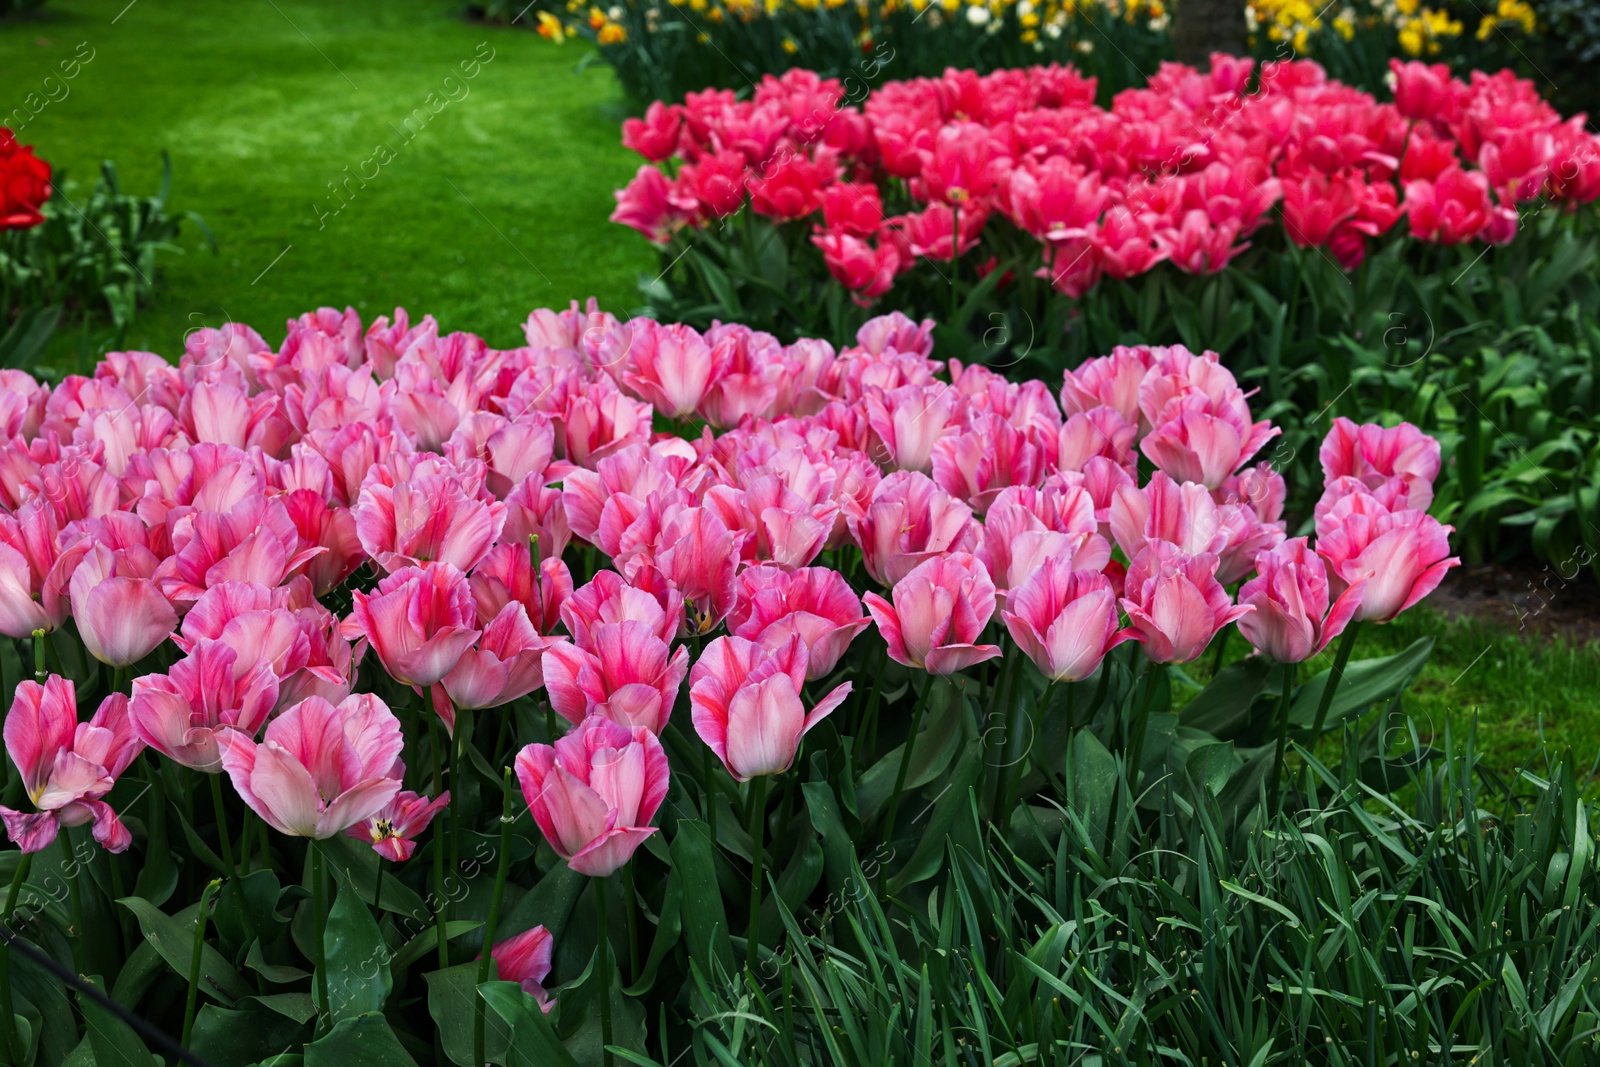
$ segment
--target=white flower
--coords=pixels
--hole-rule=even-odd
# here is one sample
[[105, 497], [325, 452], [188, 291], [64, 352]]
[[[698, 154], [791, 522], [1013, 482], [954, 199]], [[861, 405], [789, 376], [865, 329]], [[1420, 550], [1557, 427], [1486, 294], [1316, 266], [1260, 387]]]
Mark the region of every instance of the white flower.
[[969, 23], [975, 26], [980, 26], [989, 22], [991, 17], [989, 10], [985, 7], [981, 6], [969, 6], [966, 11], [966, 16]]

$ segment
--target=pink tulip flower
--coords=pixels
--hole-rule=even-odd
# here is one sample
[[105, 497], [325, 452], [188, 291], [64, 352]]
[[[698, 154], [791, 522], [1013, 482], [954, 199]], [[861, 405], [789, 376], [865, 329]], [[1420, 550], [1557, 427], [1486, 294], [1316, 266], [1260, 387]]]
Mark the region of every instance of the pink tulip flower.
[[861, 602], [842, 575], [826, 567], [813, 567], [790, 571], [768, 565], [746, 568], [737, 578], [738, 595], [735, 608], [728, 621], [730, 634], [756, 642], [769, 652], [775, 652], [793, 636], [799, 636], [808, 652], [807, 678], [813, 680], [830, 674], [854, 638], [872, 621], [863, 614]]
[[869, 574], [882, 585], [892, 586], [922, 562], [953, 552], [975, 552], [982, 531], [972, 518], [971, 507], [942, 490], [927, 475], [904, 470], [885, 477], [873, 492], [871, 502], [860, 516], [848, 519], [852, 535], [863, 551], [863, 561]]
[[1069, 561], [1048, 557], [1023, 584], [1012, 589], [1001, 615], [1011, 636], [1045, 676], [1055, 682], [1075, 682], [1092, 676], [1109, 650], [1136, 635], [1133, 630], [1118, 630], [1119, 615], [1116, 598], [1109, 579], [1097, 571], [1072, 571]]
[[79, 723], [73, 682], [52, 674], [43, 685], [30, 680], [21, 682], [2, 730], [6, 749], [21, 774], [25, 790], [37, 811], [30, 815], [0, 806], [0, 816], [12, 841], [25, 853], [38, 852], [54, 842], [60, 829], [93, 822], [93, 837], [111, 852], [120, 853], [131, 845], [131, 834], [103, 798], [143, 747], [128, 719], [128, 699], [122, 694], [108, 695], [88, 722]]
[[19, 639], [28, 637], [36, 630], [54, 631], [66, 618], [70, 607], [68, 583], [78, 563], [88, 548], [87, 542], [64, 550], [55, 513], [45, 502], [36, 500], [23, 504], [14, 515], [0, 513], [0, 633]]
[[220, 731], [221, 761], [237, 792], [254, 812], [280, 833], [322, 840], [332, 837], [381, 813], [400, 792], [402, 766], [398, 762], [403, 743], [399, 721], [382, 700], [371, 694], [352, 695], [337, 706], [313, 696], [287, 709], [269, 724], [260, 743], [238, 729]]
[[1168, 541], [1152, 541], [1132, 560], [1125, 578], [1122, 605], [1143, 642], [1146, 655], [1156, 663], [1188, 663], [1200, 655], [1223, 627], [1254, 610], [1250, 605], [1234, 605], [1215, 576], [1218, 557], [1208, 554], [1190, 556]]
[[734, 580], [741, 553], [743, 534], [730, 531], [710, 508], [690, 508], [682, 511], [663, 528], [657, 542], [654, 565], [684, 597], [687, 628], [692, 635], [703, 635], [711, 631], [732, 610], [734, 599]]
[[490, 950], [499, 980], [518, 982], [523, 990], [538, 1002], [542, 1011], [547, 1014], [555, 1004], [542, 984], [549, 975], [552, 965], [553, 937], [544, 926], [536, 926], [510, 938], [495, 943]]
[[405, 684], [427, 688], [443, 678], [478, 637], [475, 606], [465, 575], [448, 563], [431, 563], [423, 567], [406, 567], [381, 579], [374, 593], [353, 592], [353, 613], [345, 625], [347, 636], [364, 635], [390, 675]]
[[521, 789], [535, 820], [552, 848], [578, 873], [592, 877], [606, 877], [624, 865], [646, 838], [657, 831], [649, 825], [667, 792], [670, 774], [666, 755], [657, 737], [642, 726], [629, 728], [598, 716], [589, 718], [551, 745], [535, 744], [524, 747], [514, 763]]
[[362, 822], [345, 830], [347, 837], [368, 842], [380, 857], [396, 862], [405, 862], [415, 851], [416, 839], [424, 832], [437, 813], [449, 804], [451, 794], [446, 790], [437, 798], [432, 800], [408, 790], [402, 790], [381, 810]]
[[273, 710], [279, 696], [279, 680], [270, 663], [241, 654], [221, 640], [202, 639], [191, 643], [190, 652], [165, 674], [152, 674], [133, 679], [129, 716], [141, 741], [181, 764], [211, 775], [222, 771], [218, 734], [230, 728], [254, 737]]
[[129, 564], [138, 557], [124, 556], [98, 544], [91, 546], [73, 574], [69, 587], [74, 617], [83, 643], [92, 656], [116, 668], [126, 667], [143, 658], [169, 637], [178, 626], [178, 615], [148, 571], [143, 574]]
[[543, 654], [544, 681], [552, 708], [574, 725], [598, 714], [629, 727], [642, 726], [657, 734], [665, 727], [688, 668], [689, 649], [681, 645], [675, 652], [647, 621], [597, 622], [586, 631], [590, 649], [566, 642], [553, 643]]
[[1266, 442], [1281, 432], [1267, 422], [1249, 423], [1248, 410], [1241, 411], [1242, 403], [1216, 404], [1201, 394], [1191, 394], [1165, 407], [1167, 419], [1141, 441], [1141, 451], [1163, 471], [1178, 481], [1198, 482], [1210, 489], [1217, 488], [1244, 463], [1254, 456]]
[[691, 702], [694, 728], [735, 779], [742, 782], [758, 776], [782, 773], [793, 764], [801, 738], [841, 703], [850, 693], [853, 684], [846, 681], [825, 695], [808, 714], [800, 696], [807, 676], [808, 653], [799, 634], [774, 651], [740, 637], [720, 637], [709, 643], [691, 671]]
[[[540, 636], [529, 620], [526, 610], [520, 602], [510, 602], [484, 627], [475, 647], [466, 650], [440, 683], [454, 709], [477, 709], [500, 706], [539, 688], [544, 684], [541, 666], [544, 651], [555, 643], [555, 639]], [[447, 727], [453, 732], [453, 710], [447, 713]]]
[[388, 572], [428, 562], [446, 563], [464, 571], [476, 565], [498, 538], [504, 523], [504, 504], [487, 495], [481, 484], [486, 470], [481, 461], [469, 460], [459, 466], [442, 459], [431, 458], [413, 464], [404, 474], [378, 466], [369, 476], [353, 509], [359, 541], [368, 555]]
[[560, 612], [562, 622], [578, 647], [587, 651], [595, 651], [593, 629], [598, 623], [644, 622], [651, 633], [664, 643], [670, 643], [677, 635], [683, 622], [683, 595], [674, 588], [664, 585], [658, 597], [655, 591], [628, 584], [616, 571], [598, 571], [588, 583], [573, 592], [563, 605]]
[[574, 591], [570, 569], [560, 558], [542, 558], [539, 564], [537, 582], [530, 552], [526, 544], [504, 543], [493, 548], [471, 572], [469, 583], [476, 606], [478, 625], [487, 626], [509, 602], [521, 603], [538, 633], [550, 633], [560, 618], [564, 604]]
[[1347, 587], [1331, 604], [1327, 571], [1321, 558], [1309, 548], [1307, 538], [1294, 538], [1256, 557], [1257, 574], [1239, 589], [1239, 604], [1253, 606], [1255, 611], [1238, 619], [1239, 631], [1253, 646], [1280, 663], [1299, 663], [1316, 656], [1349, 625], [1360, 605], [1366, 581], [1359, 581]]
[[1450, 528], [1418, 510], [1410, 509], [1397, 512], [1352, 512], [1325, 530], [1320, 530], [1316, 550], [1328, 564], [1330, 586], [1342, 594], [1344, 588], [1365, 581], [1360, 606], [1353, 618], [1362, 621], [1388, 622], [1423, 599], [1439, 585], [1450, 568], [1459, 565], [1459, 559], [1448, 555]]
[[1353, 479], [1375, 495], [1392, 482], [1397, 482], [1390, 495], [1402, 497], [1405, 508], [1426, 511], [1433, 498], [1433, 483], [1441, 468], [1440, 443], [1408, 422], [1387, 429], [1375, 424], [1357, 425], [1347, 418], [1338, 417], [1323, 442], [1319, 454], [1326, 484], [1331, 487], [1340, 479]]
[[958, 431], [965, 406], [964, 399], [958, 391], [943, 383], [937, 382], [929, 386], [906, 386], [887, 392], [869, 393], [866, 398], [867, 415], [874, 437], [873, 457], [886, 468], [927, 473], [932, 469], [933, 447], [945, 434]]
[[939, 675], [948, 675], [1000, 655], [999, 646], [975, 644], [996, 609], [995, 587], [982, 563], [969, 552], [952, 552], [920, 564], [893, 586], [892, 603], [875, 593], [865, 594], [864, 604], [888, 644], [888, 654], [894, 661]]

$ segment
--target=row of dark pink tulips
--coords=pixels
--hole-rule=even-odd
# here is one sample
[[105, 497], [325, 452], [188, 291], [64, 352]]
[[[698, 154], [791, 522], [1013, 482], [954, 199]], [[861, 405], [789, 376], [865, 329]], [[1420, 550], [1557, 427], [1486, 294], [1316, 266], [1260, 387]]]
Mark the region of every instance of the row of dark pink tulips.
[[[0, 810], [12, 841], [32, 854], [81, 824], [112, 853], [128, 849], [133, 837], [105, 797], [146, 747], [210, 778], [222, 856], [235, 865], [221, 787], [224, 776], [252, 815], [277, 833], [317, 841], [348, 833], [399, 863], [450, 800], [473, 715], [501, 708], [499, 757], [520, 742], [508, 705], [529, 697], [545, 710], [550, 744], [526, 744], [512, 760], [523, 799], [551, 848], [579, 874], [604, 879], [630, 862], [669, 791], [669, 760], [661, 739], [683, 690], [704, 752], [749, 789], [753, 840], [751, 960], [759, 950], [765, 783], [792, 767], [804, 736], [852, 693], [839, 665], [850, 643], [873, 628], [896, 663], [947, 676], [1001, 655], [1002, 631], [1051, 683], [1089, 679], [1118, 643], [1138, 641], [1149, 664], [1191, 662], [1229, 625], [1290, 672], [1359, 620], [1388, 621], [1428, 594], [1452, 565], [1446, 528], [1426, 514], [1441, 451], [1416, 429], [1335, 423], [1321, 451], [1326, 487], [1306, 537], [1287, 537], [1283, 478], [1257, 456], [1277, 430], [1252, 418], [1246, 395], [1211, 353], [1125, 347], [1068, 373], [1059, 388], [931, 359], [930, 323], [874, 318], [845, 350], [722, 324], [708, 331], [610, 316], [591, 307], [530, 315], [525, 346], [504, 351], [398, 312], [364, 328], [353, 311], [321, 310], [293, 322], [276, 350], [243, 325], [194, 333], [176, 366], [151, 353], [111, 353], [90, 376], [44, 386], [13, 370], [0, 374], [0, 633], [32, 641], [40, 677], [19, 684], [3, 735], [33, 810]], [[497, 943], [498, 888], [487, 937], [501, 977], [521, 980], [545, 1005], [551, 937], [538, 926]], [[104, 667], [82, 682], [106, 693], [92, 717], [80, 722], [74, 683], [49, 668], [72, 639]], [[405, 767], [405, 714], [434, 737], [432, 777]], [[916, 739], [919, 701], [888, 813], [891, 824]]]

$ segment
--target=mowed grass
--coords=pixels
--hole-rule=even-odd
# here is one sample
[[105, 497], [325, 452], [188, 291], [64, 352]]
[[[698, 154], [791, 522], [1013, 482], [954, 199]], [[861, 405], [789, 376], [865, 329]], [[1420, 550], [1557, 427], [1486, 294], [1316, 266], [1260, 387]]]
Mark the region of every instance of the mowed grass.
[[[51, 0], [37, 19], [0, 21], [0, 106], [7, 115], [86, 41], [94, 57], [20, 134], [83, 188], [106, 157], [116, 160], [129, 189], [153, 192], [159, 180], [161, 148], [174, 158], [173, 208], [201, 212], [217, 235], [218, 255], [206, 250], [191, 227], [181, 256], [164, 257], [159, 291], [123, 344], [176, 357], [185, 331], [229, 319], [251, 323], [276, 344], [285, 319], [321, 305], [354, 305], [367, 321], [402, 304], [416, 317], [432, 312], [445, 330], [472, 330], [499, 347], [517, 344], [527, 311], [593, 295], [619, 314], [635, 308], [637, 275], [654, 272], [657, 259], [641, 238], [606, 221], [614, 190], [630, 177], [639, 159], [619, 146], [622, 97], [603, 63], [576, 74], [583, 45], [553, 46], [526, 32], [465, 21], [455, 0], [237, 0]], [[1477, 719], [1480, 742], [1496, 767], [1514, 769], [1545, 743], [1574, 751], [1586, 765], [1600, 750], [1600, 650], [1442, 617], [1423, 608], [1386, 627], [1366, 627], [1357, 658], [1391, 654], [1426, 633], [1436, 637], [1436, 652], [1407, 698], [1407, 709], [1430, 734]], [[460, 63], [477, 61], [477, 76], [465, 79]], [[76, 338], [61, 337], [55, 355], [69, 351]], [[1245, 652], [1236, 638], [1229, 658]], [[1193, 673], [1203, 679], [1210, 656]]]
[[321, 305], [355, 306], [367, 321], [402, 304], [415, 319], [432, 312], [445, 330], [472, 330], [499, 347], [522, 343], [519, 326], [531, 309], [594, 296], [620, 314], [637, 305], [636, 277], [657, 262], [645, 241], [608, 221], [615, 189], [626, 182], [640, 161], [619, 145], [622, 96], [603, 64], [576, 74], [584, 45], [554, 46], [529, 32], [469, 22], [455, 0], [134, 0], [51, 0], [36, 17], [0, 21], [0, 117], [62, 89], [44, 80], [85, 44], [93, 59], [19, 133], [85, 194], [103, 159], [115, 160], [128, 190], [147, 193], [159, 187], [161, 149], [171, 153], [174, 175], [171, 208], [199, 212], [217, 235], [218, 254], [205, 250], [198, 229], [186, 227], [183, 254], [163, 256], [159, 294], [142, 312], [121, 346], [177, 355], [185, 331], [231, 319], [251, 324], [276, 344], [286, 319]]

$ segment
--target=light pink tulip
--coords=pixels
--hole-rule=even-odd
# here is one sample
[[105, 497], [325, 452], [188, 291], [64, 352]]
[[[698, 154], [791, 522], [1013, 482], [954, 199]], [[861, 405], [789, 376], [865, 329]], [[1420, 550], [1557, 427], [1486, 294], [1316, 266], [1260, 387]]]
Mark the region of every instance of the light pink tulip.
[[1163, 471], [1179, 481], [1199, 482], [1209, 489], [1217, 488], [1244, 463], [1254, 456], [1266, 442], [1282, 431], [1266, 422], [1250, 423], [1248, 410], [1241, 399], [1234, 403], [1215, 403], [1202, 394], [1192, 393], [1169, 403], [1165, 410], [1169, 417], [1141, 441], [1141, 451]]
[[560, 558], [545, 558], [540, 561], [536, 582], [531, 552], [526, 544], [505, 543], [494, 547], [470, 573], [469, 583], [477, 609], [478, 624], [485, 626], [510, 602], [521, 603], [539, 633], [551, 633], [560, 617], [564, 604], [574, 591], [570, 570]]
[[1117, 410], [1108, 405], [1070, 414], [1056, 434], [1050, 458], [1057, 470], [1082, 472], [1091, 459], [1102, 456], [1121, 467], [1132, 469], [1135, 459], [1131, 450], [1137, 435], [1137, 427], [1123, 418]]
[[469, 460], [459, 466], [433, 456], [404, 469], [373, 468], [353, 509], [359, 541], [368, 555], [388, 572], [428, 562], [446, 563], [464, 571], [476, 565], [500, 536], [506, 507], [481, 488], [485, 469], [481, 461]]
[[1326, 483], [1331, 486], [1340, 478], [1354, 478], [1369, 491], [1376, 493], [1389, 482], [1399, 482], [1390, 495], [1403, 495], [1403, 508], [1426, 511], [1433, 498], [1433, 482], [1442, 466], [1439, 442], [1406, 421], [1389, 429], [1373, 424], [1358, 425], [1346, 418], [1336, 418], [1320, 449], [1319, 455]]
[[300, 535], [281, 500], [249, 495], [224, 512], [198, 511], [183, 515], [171, 523], [173, 555], [162, 562], [156, 573], [163, 592], [173, 604], [186, 610], [211, 586], [226, 581], [248, 581], [275, 588], [324, 551], [320, 548], [302, 549]]
[[447, 790], [434, 800], [403, 789], [381, 810], [359, 824], [349, 827], [345, 832], [348, 837], [368, 842], [380, 857], [400, 863], [410, 858], [416, 847], [415, 839], [424, 832], [437, 813], [449, 804], [451, 794]]
[[236, 729], [254, 738], [273, 710], [279, 696], [279, 680], [269, 661], [242, 655], [222, 640], [201, 639], [192, 643], [188, 654], [165, 673], [134, 678], [129, 713], [141, 741], [183, 765], [211, 774], [222, 772], [218, 734], [225, 729]]
[[[532, 625], [522, 604], [514, 601], [507, 604], [484, 628], [475, 647], [466, 650], [440, 684], [455, 709], [477, 709], [500, 706], [544, 685], [541, 664], [544, 651], [555, 643], [555, 639], [540, 636]], [[453, 733], [453, 721], [448, 724]], [[446, 717], [453, 719], [453, 711]]]
[[518, 982], [523, 990], [538, 1002], [542, 1011], [547, 1014], [555, 1004], [542, 985], [552, 969], [553, 937], [543, 925], [535, 927], [493, 945], [490, 950], [499, 980]]
[[260, 744], [238, 729], [220, 731], [221, 760], [235, 788], [249, 807], [280, 833], [320, 840], [333, 837], [383, 811], [400, 792], [402, 765], [398, 762], [403, 743], [399, 722], [384, 702], [372, 694], [352, 695], [336, 706], [316, 696], [290, 707], [269, 724]]
[[1215, 576], [1218, 558], [1210, 554], [1190, 556], [1168, 541], [1152, 541], [1132, 560], [1125, 578], [1122, 605], [1144, 645], [1145, 654], [1156, 663], [1187, 663], [1199, 656], [1222, 627], [1255, 610], [1250, 605], [1234, 605]]
[[866, 396], [867, 417], [875, 440], [872, 455], [884, 468], [927, 473], [932, 469], [933, 446], [946, 434], [958, 432], [965, 406], [965, 399], [958, 391], [943, 383], [936, 382], [928, 386], [906, 386], [886, 392], [873, 392]]
[[849, 519], [852, 536], [861, 548], [866, 571], [881, 584], [891, 587], [922, 562], [953, 552], [974, 552], [978, 547], [981, 529], [973, 520], [971, 508], [938, 487], [927, 475], [911, 471], [899, 471], [884, 478], [873, 492], [871, 502], [860, 516]]
[[111, 852], [121, 853], [131, 845], [131, 834], [104, 799], [120, 775], [143, 748], [128, 719], [128, 699], [122, 694], [108, 695], [88, 722], [79, 723], [73, 682], [51, 674], [43, 685], [30, 680], [19, 683], [3, 732], [6, 749], [21, 774], [24, 788], [38, 813], [30, 815], [0, 806], [0, 816], [12, 841], [25, 853], [39, 852], [54, 841], [60, 828], [93, 823], [93, 837]]
[[54, 631], [65, 619], [70, 608], [68, 583], [77, 564], [89, 547], [87, 543], [63, 550], [55, 511], [43, 501], [34, 500], [22, 505], [14, 515], [0, 513], [0, 633], [15, 638], [28, 638], [34, 630]]
[[596, 573], [591, 581], [574, 591], [560, 609], [561, 620], [578, 647], [591, 652], [596, 650], [592, 632], [597, 623], [643, 622], [652, 634], [665, 643], [670, 643], [677, 635], [683, 622], [683, 594], [665, 584], [659, 591], [631, 585], [617, 572], [603, 570]]
[[516, 756], [515, 767], [524, 798], [547, 841], [575, 872], [592, 877], [605, 877], [623, 866], [655, 828], [649, 825], [667, 792], [670, 774], [666, 755], [655, 735], [642, 726], [629, 728], [598, 716], [589, 718], [551, 745], [529, 744]]
[[688, 648], [681, 646], [674, 652], [648, 621], [595, 622], [587, 631], [590, 650], [562, 641], [546, 649], [543, 660], [544, 680], [552, 708], [574, 725], [598, 714], [629, 727], [642, 726], [658, 734], [667, 723], [682, 682], [688, 670]]
[[808, 651], [807, 677], [814, 680], [830, 673], [855, 637], [870, 623], [859, 599], [841, 574], [826, 567], [813, 567], [790, 571], [768, 565], [744, 569], [737, 578], [738, 598], [728, 622], [731, 635], [751, 640], [772, 653], [787, 643], [791, 636], [799, 636]]
[[1023, 584], [1011, 589], [1001, 616], [1011, 636], [1045, 676], [1056, 682], [1077, 682], [1094, 674], [1107, 652], [1135, 635], [1133, 630], [1118, 630], [1119, 612], [1110, 580], [1097, 571], [1072, 571], [1069, 561], [1048, 557]]
[[996, 609], [995, 587], [982, 563], [969, 552], [952, 552], [920, 564], [893, 586], [893, 603], [872, 592], [862, 599], [888, 645], [888, 655], [899, 663], [923, 669], [934, 675], [948, 675], [1000, 655], [999, 646], [975, 644]]
[[353, 612], [346, 624], [347, 635], [364, 635], [388, 672], [401, 683], [427, 688], [442, 679], [478, 637], [475, 605], [465, 576], [451, 564], [431, 563], [423, 567], [406, 567], [381, 579], [373, 593], [353, 592]]
[[1045, 475], [1045, 451], [1003, 416], [991, 413], [974, 416], [971, 429], [941, 436], [932, 447], [932, 468], [934, 481], [948, 493], [965, 501], [979, 514], [985, 512], [999, 493], [1007, 487], [1036, 485]]
[[698, 636], [708, 633], [732, 611], [734, 599], [734, 581], [744, 535], [730, 531], [710, 508], [690, 508], [681, 512], [663, 528], [657, 542], [654, 565], [669, 582], [684, 595], [686, 626], [690, 634]]
[[638, 397], [651, 403], [659, 413], [670, 419], [681, 420], [693, 415], [724, 370], [728, 352], [712, 346], [696, 331], [684, 324], [662, 325], [648, 319], [636, 320], [627, 366], [619, 375], [619, 382]]
[[691, 701], [693, 721], [696, 731], [737, 781], [785, 771], [793, 764], [801, 738], [845, 699], [853, 685], [845, 682], [825, 695], [808, 714], [800, 696], [807, 676], [808, 652], [798, 633], [775, 651], [740, 637], [720, 637], [708, 644], [691, 671]]
[[207, 590], [185, 617], [179, 634], [174, 635], [173, 642], [188, 653], [202, 640], [220, 641], [238, 654], [235, 672], [241, 674], [260, 662], [265, 662], [276, 677], [283, 680], [306, 667], [310, 659], [311, 637], [303, 621], [291, 606], [298, 594], [309, 599], [309, 580], [303, 577], [295, 580], [296, 586], [270, 589], [255, 583], [226, 582]]
[[1279, 663], [1300, 663], [1318, 654], [1348, 626], [1360, 606], [1365, 584], [1364, 579], [1349, 586], [1331, 604], [1328, 577], [1323, 560], [1309, 548], [1307, 538], [1296, 538], [1284, 542], [1274, 550], [1260, 553], [1256, 559], [1257, 576], [1245, 582], [1239, 591], [1239, 604], [1253, 606], [1255, 611], [1239, 619], [1239, 632], [1255, 647]]
[[1360, 607], [1354, 617], [1362, 621], [1388, 622], [1423, 599], [1438, 586], [1450, 568], [1459, 565], [1459, 559], [1448, 555], [1450, 528], [1417, 509], [1373, 514], [1352, 512], [1331, 528], [1319, 532], [1316, 548], [1328, 565], [1331, 586], [1342, 593], [1345, 586], [1365, 581]]
[[101, 544], [92, 545], [74, 572], [69, 587], [73, 613], [82, 641], [92, 656], [116, 668], [126, 667], [143, 658], [169, 637], [178, 626], [178, 615], [151, 576], [153, 572], [136, 566], [137, 557], [119, 554]]

